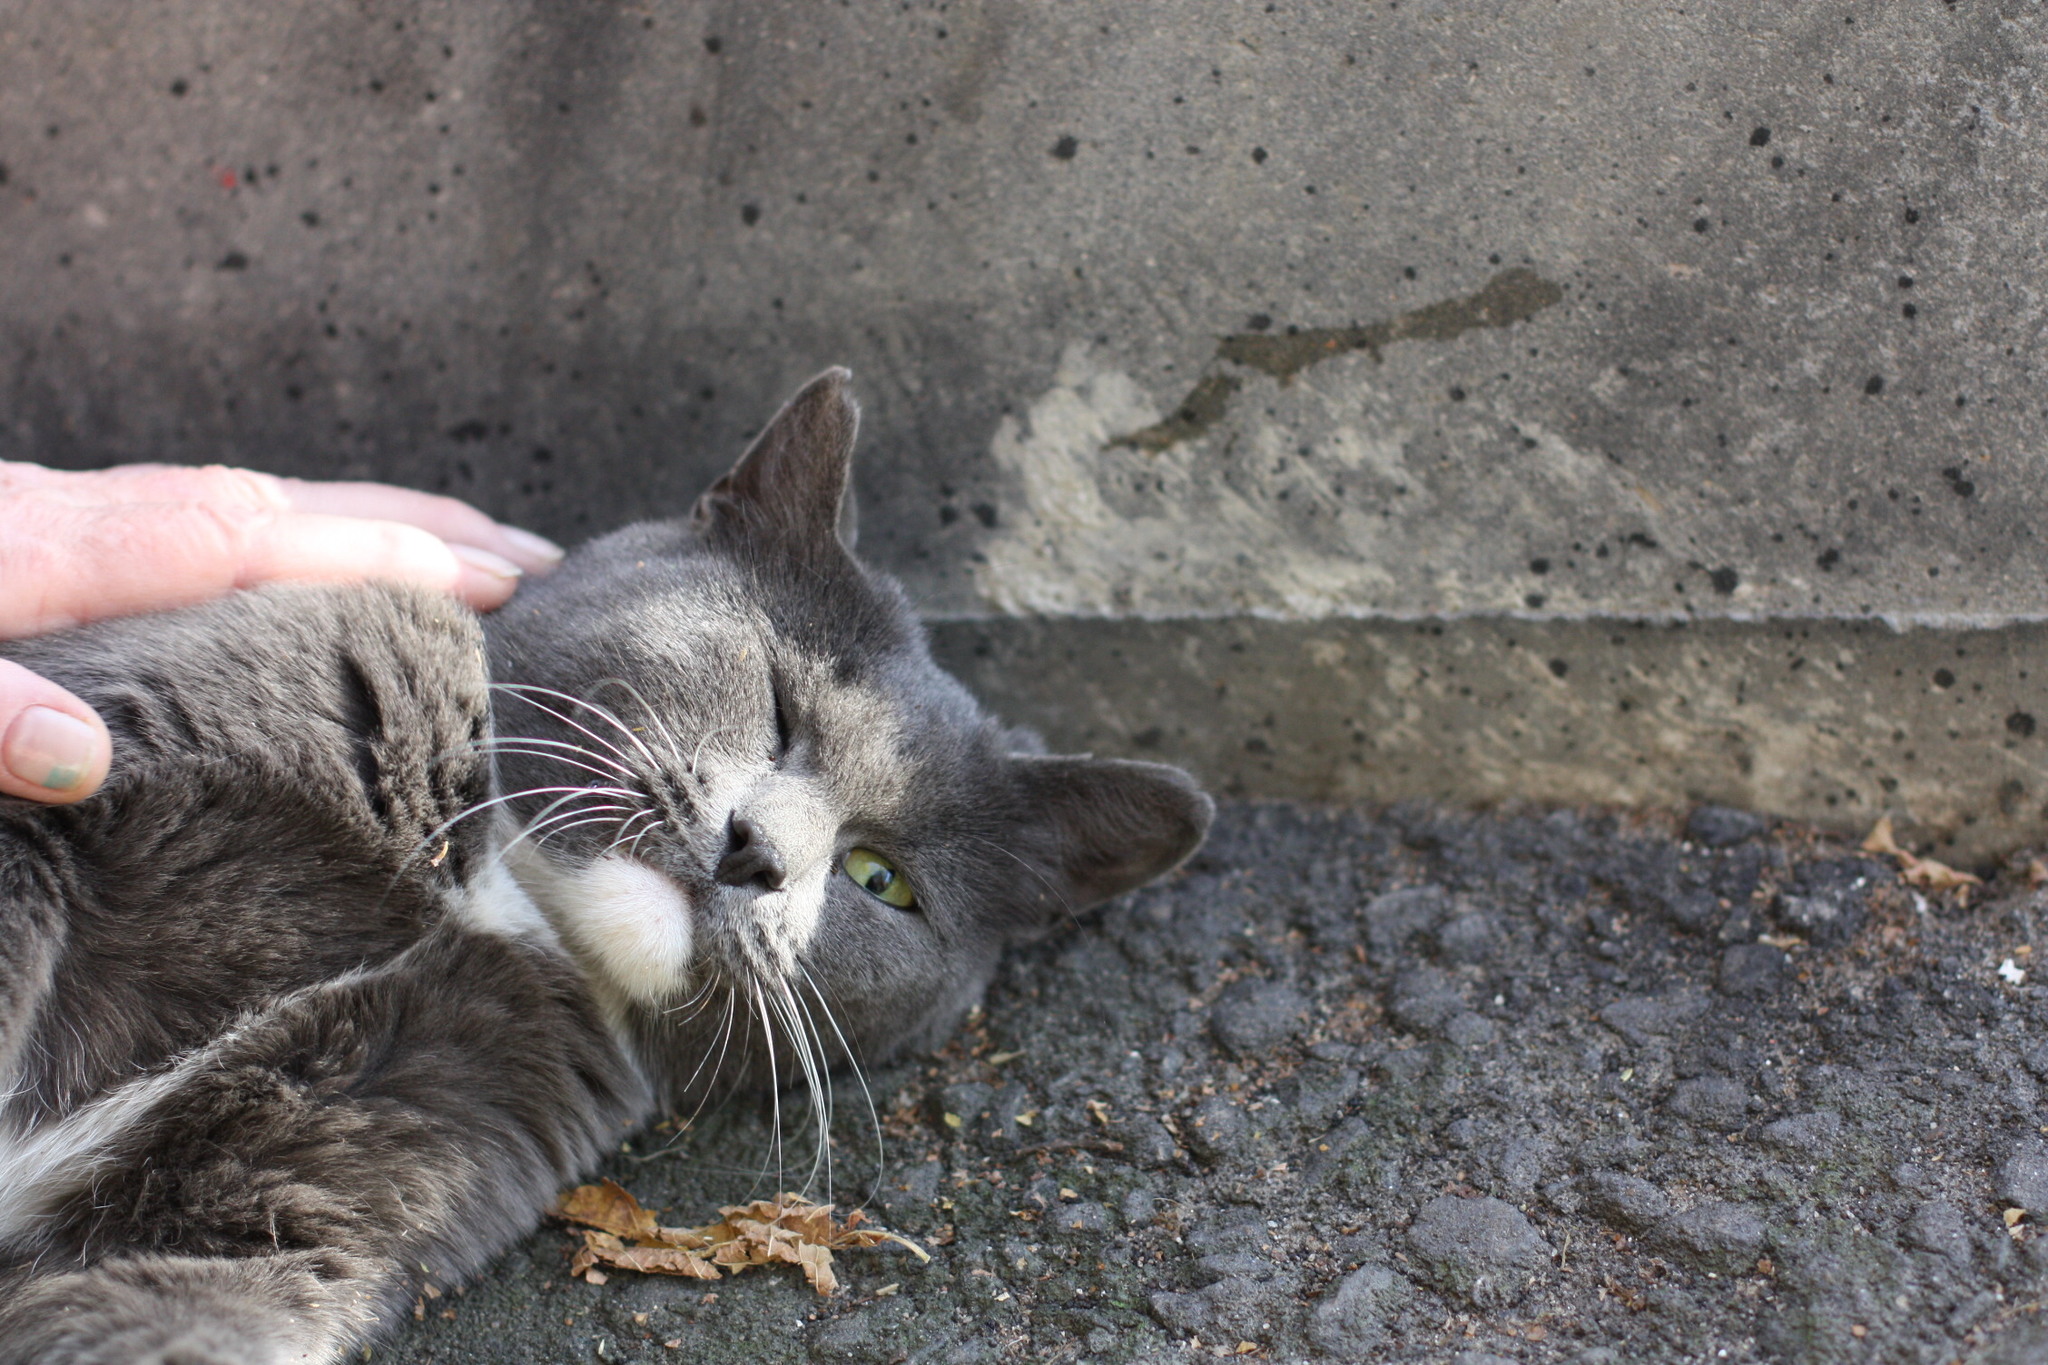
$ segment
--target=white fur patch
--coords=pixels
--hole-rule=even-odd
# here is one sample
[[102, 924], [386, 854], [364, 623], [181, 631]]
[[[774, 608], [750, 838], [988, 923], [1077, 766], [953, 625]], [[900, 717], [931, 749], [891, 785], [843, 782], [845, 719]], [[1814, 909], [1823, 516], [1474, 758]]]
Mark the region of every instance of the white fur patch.
[[474, 876], [450, 902], [450, 909], [463, 923], [480, 932], [506, 937], [527, 939], [549, 947], [559, 946], [554, 930], [526, 890], [500, 859], [493, 858], [479, 875]]
[[159, 1101], [188, 1081], [197, 1064], [212, 1055], [210, 1049], [189, 1055], [165, 1071], [136, 1080], [54, 1122], [24, 1132], [12, 1120], [0, 1120], [0, 1247], [16, 1242], [61, 1199], [83, 1187], [98, 1170], [100, 1154], [127, 1129], [143, 1119]]
[[[608, 981], [636, 1001], [652, 1004], [671, 998], [685, 983], [695, 947], [689, 902], [678, 887], [659, 872], [626, 856], [608, 855], [573, 873], [554, 868], [534, 888], [546, 900], [562, 933], [601, 970]], [[531, 864], [544, 864], [546, 859], [535, 857], [519, 870], [526, 875]]]

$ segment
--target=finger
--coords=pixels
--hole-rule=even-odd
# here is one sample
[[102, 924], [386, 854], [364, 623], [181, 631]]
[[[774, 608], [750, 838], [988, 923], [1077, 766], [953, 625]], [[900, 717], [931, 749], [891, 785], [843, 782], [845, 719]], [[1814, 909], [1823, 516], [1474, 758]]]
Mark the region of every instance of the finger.
[[288, 511], [292, 504], [281, 479], [254, 471], [217, 465], [190, 466], [138, 463], [91, 471], [59, 471], [19, 463], [0, 465], [0, 493], [32, 489], [43, 495], [64, 498], [89, 507], [115, 503], [200, 503], [235, 509]]
[[[100, 618], [191, 605], [242, 587], [279, 579], [337, 582], [380, 579], [454, 593], [479, 611], [501, 605], [518, 585], [519, 566], [479, 547], [452, 546], [414, 525], [353, 518], [204, 505], [120, 504], [91, 506], [40, 496], [33, 490], [0, 500], [0, 637], [40, 633]], [[34, 534], [3, 533], [8, 526], [34, 529]]]
[[297, 513], [265, 522], [250, 535], [237, 587], [275, 580], [346, 581], [373, 579], [409, 584], [451, 593], [481, 612], [502, 605], [515, 591], [523, 572], [518, 564], [488, 549], [471, 544], [449, 543], [430, 531], [401, 521], [366, 520], [357, 516]]
[[546, 539], [519, 528], [503, 526], [470, 505], [455, 499], [372, 482], [319, 482], [285, 479], [278, 481], [295, 511], [408, 523], [429, 531], [450, 543], [478, 546], [513, 562], [529, 573], [545, 573], [561, 561], [564, 551]]
[[546, 539], [523, 529], [501, 525], [461, 500], [373, 482], [322, 482], [286, 478], [225, 466], [185, 466], [139, 463], [86, 472], [48, 470], [31, 464], [0, 462], [0, 494], [28, 489], [93, 505], [111, 502], [205, 504], [232, 510], [292, 511], [404, 523], [421, 528], [450, 543], [472, 545], [509, 560], [526, 572], [545, 573], [559, 563], [565, 551]]
[[104, 781], [111, 759], [111, 743], [104, 725], [94, 711], [64, 689], [12, 661], [0, 659], [0, 793], [52, 804], [72, 803], [90, 795]]

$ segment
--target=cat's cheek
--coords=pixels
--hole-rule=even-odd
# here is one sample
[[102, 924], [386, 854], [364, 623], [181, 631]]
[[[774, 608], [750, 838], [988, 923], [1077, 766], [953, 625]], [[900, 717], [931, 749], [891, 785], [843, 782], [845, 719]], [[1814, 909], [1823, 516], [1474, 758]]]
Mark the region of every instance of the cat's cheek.
[[659, 872], [633, 860], [616, 856], [602, 858], [567, 878], [561, 902], [565, 930], [611, 982], [637, 1001], [654, 1005], [672, 997], [684, 983], [695, 947], [689, 905], [680, 889]]

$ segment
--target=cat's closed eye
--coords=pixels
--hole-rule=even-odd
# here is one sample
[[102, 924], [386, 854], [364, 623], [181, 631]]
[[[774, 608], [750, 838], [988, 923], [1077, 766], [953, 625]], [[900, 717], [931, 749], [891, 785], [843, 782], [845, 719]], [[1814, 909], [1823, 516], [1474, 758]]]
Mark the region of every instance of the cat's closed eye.
[[842, 866], [847, 876], [864, 890], [890, 905], [908, 911], [917, 909], [916, 897], [909, 881], [884, 857], [867, 848], [853, 848], [845, 857]]

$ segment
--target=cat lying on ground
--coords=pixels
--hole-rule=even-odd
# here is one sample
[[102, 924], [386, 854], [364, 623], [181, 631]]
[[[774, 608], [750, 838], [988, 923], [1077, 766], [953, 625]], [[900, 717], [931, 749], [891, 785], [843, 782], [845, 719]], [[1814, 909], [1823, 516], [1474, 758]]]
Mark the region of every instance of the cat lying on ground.
[[841, 370], [808, 385], [685, 519], [633, 526], [587, 546], [484, 624], [450, 601], [396, 588], [255, 590], [191, 611], [116, 621], [0, 648], [98, 708], [115, 735], [115, 773], [94, 799], [63, 808], [0, 800], [0, 1362], [211, 1365], [334, 1360], [366, 1343], [430, 1279], [459, 1281], [533, 1227], [554, 1195], [643, 1120], [742, 1085], [770, 1087], [936, 1042], [981, 993], [1002, 947], [1172, 868], [1200, 843], [1213, 807], [1182, 772], [1160, 765], [1044, 755], [993, 721], [933, 662], [900, 588], [854, 561], [840, 530], [856, 416]]

